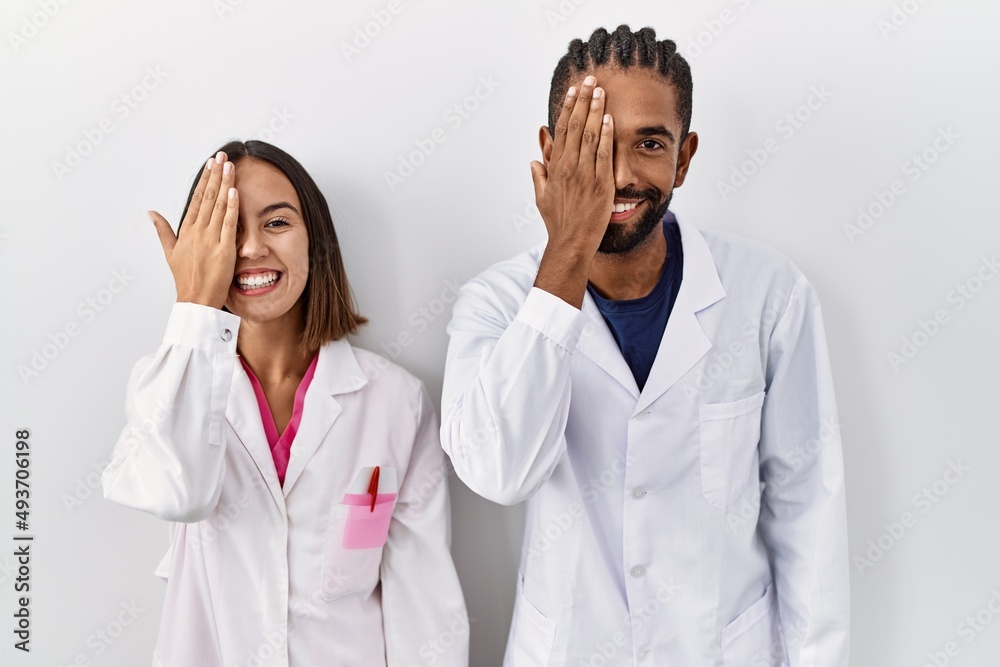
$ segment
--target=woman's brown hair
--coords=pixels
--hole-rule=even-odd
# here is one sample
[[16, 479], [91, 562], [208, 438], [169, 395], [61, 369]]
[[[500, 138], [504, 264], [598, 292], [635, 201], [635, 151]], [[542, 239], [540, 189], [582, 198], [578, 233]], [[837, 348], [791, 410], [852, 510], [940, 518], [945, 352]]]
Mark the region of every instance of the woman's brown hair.
[[[212, 154], [223, 151], [234, 164], [245, 158], [262, 160], [276, 167], [287, 177], [294, 187], [300, 201], [309, 240], [309, 275], [302, 296], [304, 331], [301, 347], [305, 352], [317, 350], [328, 342], [354, 333], [368, 320], [359, 314], [350, 288], [328, 204], [318, 186], [300, 163], [286, 152], [265, 141], [230, 141]], [[192, 184], [181, 218], [186, 214], [201, 174], [200, 169]]]

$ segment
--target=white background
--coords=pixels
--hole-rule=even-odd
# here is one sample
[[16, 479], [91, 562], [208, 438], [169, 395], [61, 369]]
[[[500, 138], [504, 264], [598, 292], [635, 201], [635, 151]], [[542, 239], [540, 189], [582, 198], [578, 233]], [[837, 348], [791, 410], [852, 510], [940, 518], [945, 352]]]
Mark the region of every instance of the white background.
[[[702, 139], [687, 182], [675, 195], [673, 209], [701, 228], [722, 229], [770, 244], [790, 256], [816, 285], [823, 305], [842, 421], [852, 557], [852, 582], [853, 666], [923, 665], [953, 640], [952, 656], [937, 655], [937, 664], [983, 666], [1000, 656], [1000, 622], [986, 605], [1000, 590], [998, 401], [1000, 282], [984, 262], [1000, 253], [996, 201], [1000, 5], [988, 2], [794, 2], [731, 0], [611, 3], [594, 0], [486, 3], [406, 0], [364, 48], [346, 56], [344, 50], [387, 1], [339, 3], [190, 0], [150, 3], [5, 0], [0, 20], [3, 162], [0, 168], [0, 269], [3, 273], [0, 389], [0, 663], [14, 665], [133, 665], [148, 664], [159, 621], [164, 585], [151, 575], [168, 542], [166, 525], [103, 500], [96, 480], [124, 422], [124, 386], [133, 361], [157, 347], [175, 293], [146, 209], [155, 208], [176, 223], [193, 175], [212, 150], [231, 138], [269, 138], [303, 162], [330, 200], [353, 288], [370, 324], [355, 343], [393, 356], [439, 395], [446, 342], [441, 300], [483, 268], [545, 239], [535, 210], [528, 165], [537, 155], [552, 69], [568, 42], [599, 27], [651, 25], [689, 56], [695, 84], [693, 128]], [[454, 553], [471, 613], [472, 665], [499, 665], [509, 623], [522, 527], [521, 511], [480, 500], [453, 478]], [[32, 430], [32, 654], [13, 650], [14, 429]], [[390, 190], [384, 176], [437, 127], [447, 138], [405, 181]], [[459, 125], [446, 119], [447, 110], [474, 93], [482, 76], [500, 85]], [[898, 179], [896, 200], [853, 239], [844, 231]], [[109, 647], [93, 639], [133, 600], [143, 611]], [[771, 137], [778, 147], [762, 166], [743, 163]], [[733, 193], [719, 193], [735, 169], [755, 172]], [[19, 371], [49, 344], [43, 370], [25, 379]], [[969, 468], [952, 486], [940, 480], [951, 463]], [[117, 271], [129, 278], [124, 291], [102, 294]], [[814, 87], [831, 93], [824, 103], [801, 109]], [[923, 172], [907, 162], [926, 151], [935, 161]], [[886, 355], [904, 352], [904, 337], [918, 344], [895, 366]], [[934, 504], [914, 499], [938, 480]], [[399, 350], [387, 344], [406, 331], [413, 343]], [[100, 313], [79, 305], [111, 295]], [[979, 290], [971, 300], [957, 297], [957, 285]], [[790, 134], [789, 113], [806, 119]], [[74, 323], [78, 334], [53, 344]], [[979, 611], [983, 626], [962, 625]], [[927, 325], [941, 309], [943, 325]]]

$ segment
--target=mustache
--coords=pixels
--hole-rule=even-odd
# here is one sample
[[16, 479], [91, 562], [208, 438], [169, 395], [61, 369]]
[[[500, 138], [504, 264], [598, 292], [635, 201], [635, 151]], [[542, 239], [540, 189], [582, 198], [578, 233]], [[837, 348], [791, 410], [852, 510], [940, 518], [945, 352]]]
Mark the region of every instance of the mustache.
[[633, 188], [625, 188], [621, 189], [616, 189], [615, 196], [618, 199], [648, 199], [655, 202], [661, 201], [663, 197], [663, 192], [656, 188], [649, 188], [644, 190], [640, 190]]

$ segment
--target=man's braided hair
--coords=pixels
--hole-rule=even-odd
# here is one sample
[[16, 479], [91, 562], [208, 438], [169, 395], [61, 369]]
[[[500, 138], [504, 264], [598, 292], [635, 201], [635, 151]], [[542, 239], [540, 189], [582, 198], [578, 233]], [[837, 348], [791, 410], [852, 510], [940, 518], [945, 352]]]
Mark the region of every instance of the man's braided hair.
[[554, 71], [550, 89], [548, 123], [550, 134], [554, 136], [556, 123], [569, 85], [575, 76], [602, 66], [609, 66], [627, 70], [632, 67], [640, 67], [654, 70], [673, 86], [677, 111], [683, 129], [678, 143], [682, 144], [689, 130], [692, 110], [692, 92], [693, 86], [689, 64], [677, 51], [675, 42], [668, 40], [657, 41], [654, 29], [647, 27], [633, 33], [628, 25], [620, 25], [612, 34], [602, 27], [594, 31], [586, 43], [577, 38], [570, 42], [568, 51], [559, 61]]

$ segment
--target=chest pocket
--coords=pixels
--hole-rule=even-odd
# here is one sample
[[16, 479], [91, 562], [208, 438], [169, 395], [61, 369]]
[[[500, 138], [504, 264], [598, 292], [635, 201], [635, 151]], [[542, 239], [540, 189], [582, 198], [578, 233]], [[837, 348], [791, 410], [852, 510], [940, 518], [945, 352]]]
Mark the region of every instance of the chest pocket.
[[727, 403], [703, 404], [699, 406], [699, 432], [701, 481], [704, 498], [712, 507], [724, 508], [740, 497], [748, 482], [760, 437], [760, 423], [765, 392], [760, 392], [744, 399]]
[[[321, 596], [328, 601], [353, 593], [370, 593], [378, 582], [383, 548], [386, 541], [397, 494], [380, 494], [373, 511], [369, 505], [353, 502], [333, 504], [330, 511], [326, 534], [321, 577]], [[349, 500], [351, 493], [344, 499]]]

